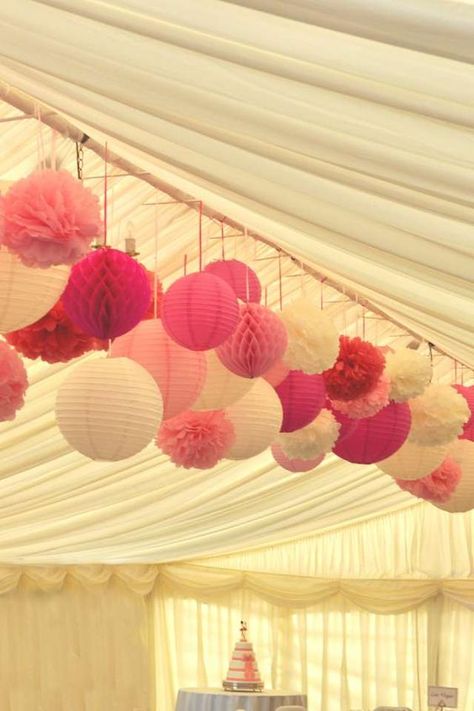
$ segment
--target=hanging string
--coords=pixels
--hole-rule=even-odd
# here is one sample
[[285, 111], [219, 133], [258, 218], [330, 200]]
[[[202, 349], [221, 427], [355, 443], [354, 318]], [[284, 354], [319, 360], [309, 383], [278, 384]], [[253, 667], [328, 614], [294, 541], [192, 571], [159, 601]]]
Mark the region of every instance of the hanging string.
[[282, 311], [283, 307], [282, 281], [282, 272], [281, 255], [281, 251], [279, 251], [278, 254], [278, 260], [279, 282], [279, 299], [280, 311]]
[[35, 115], [38, 122], [37, 145], [38, 160], [40, 169], [44, 170], [46, 167], [45, 152], [43, 132], [43, 125], [41, 117], [41, 111], [39, 106], [35, 106]]
[[431, 368], [431, 372], [430, 383], [431, 383], [433, 376], [433, 344], [430, 342], [428, 342], [429, 354], [430, 364]]
[[454, 384], [458, 383], [457, 382], [457, 362], [458, 361], [454, 360]]
[[183, 266], [184, 276], [188, 275], [187, 274], [187, 253], [184, 254]]
[[266, 308], [268, 304], [268, 288], [266, 285], [264, 288], [264, 304]]
[[366, 337], [366, 327], [365, 314], [365, 310], [362, 306], [362, 336], [364, 341]]
[[201, 200], [199, 203], [199, 226], [198, 230], [199, 248], [199, 270], [201, 273], [202, 269], [202, 222], [203, 208], [203, 204]]
[[56, 171], [57, 167], [57, 157], [56, 153], [57, 143], [57, 134], [55, 130], [51, 128], [51, 166], [52, 170]]
[[159, 225], [159, 221], [158, 204], [155, 207], [155, 238], [154, 251], [155, 249], [154, 258], [154, 279], [153, 283], [154, 305], [153, 314], [154, 312], [154, 319], [157, 319], [158, 299], [157, 300], [158, 286], [158, 245]]
[[320, 281], [320, 309], [323, 310], [324, 306], [324, 297], [323, 293], [324, 285], [323, 287], [325, 280], [326, 282], [326, 277], [322, 277]]
[[306, 277], [305, 272], [303, 266], [303, 262], [302, 264], [301, 260], [299, 264], [301, 273], [300, 278], [300, 287], [303, 298], [305, 295], [306, 297], [305, 275]]
[[[246, 269], [246, 302], [249, 303], [250, 297], [249, 273], [249, 268], [250, 270], [247, 257], [245, 261]], [[245, 226], [244, 231], [244, 238], [245, 244], [247, 247], [248, 243], [247, 239], [248, 233], [247, 234], [247, 229]], [[247, 251], [246, 248], [245, 251]]]
[[104, 237], [103, 246], [107, 246], [107, 202], [108, 180], [108, 145], [105, 141], [104, 160]]
[[225, 218], [223, 218], [221, 222], [221, 256], [222, 260], [225, 260], [225, 245], [224, 228], [224, 224]]

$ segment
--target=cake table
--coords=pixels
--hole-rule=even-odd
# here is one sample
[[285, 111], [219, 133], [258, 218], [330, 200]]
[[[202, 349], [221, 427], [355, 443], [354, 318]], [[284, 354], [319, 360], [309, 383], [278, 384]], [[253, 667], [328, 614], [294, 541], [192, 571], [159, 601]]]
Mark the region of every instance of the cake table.
[[307, 696], [288, 691], [271, 690], [253, 693], [249, 692], [227, 692], [221, 689], [181, 689], [178, 694], [176, 711], [236, 711], [241, 708], [247, 711], [275, 711], [281, 706], [293, 705], [307, 708]]

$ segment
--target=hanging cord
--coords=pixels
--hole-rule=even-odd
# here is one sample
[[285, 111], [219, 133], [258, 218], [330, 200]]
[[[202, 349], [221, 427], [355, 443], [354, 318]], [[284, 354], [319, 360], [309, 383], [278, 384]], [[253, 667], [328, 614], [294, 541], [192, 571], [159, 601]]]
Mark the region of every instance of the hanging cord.
[[154, 248], [155, 252], [154, 257], [154, 271], [153, 290], [154, 306], [153, 311], [154, 315], [154, 319], [157, 319], [158, 299], [157, 300], [158, 286], [158, 245], [159, 225], [159, 221], [158, 204], [155, 209], [155, 239]]
[[283, 303], [282, 282], [282, 268], [281, 259], [282, 255], [280, 250], [278, 253], [278, 262], [279, 284], [279, 301], [280, 311], [282, 311], [283, 307]]
[[199, 206], [199, 225], [198, 229], [199, 251], [199, 272], [203, 271], [202, 270], [202, 228], [203, 205], [202, 201], [200, 201]]
[[225, 245], [224, 226], [225, 218], [223, 218], [221, 222], [221, 256], [222, 260], [225, 260]]
[[108, 145], [106, 141], [105, 145], [104, 156], [104, 234], [103, 247], [107, 246], [107, 222], [108, 204], [107, 200], [108, 184]]

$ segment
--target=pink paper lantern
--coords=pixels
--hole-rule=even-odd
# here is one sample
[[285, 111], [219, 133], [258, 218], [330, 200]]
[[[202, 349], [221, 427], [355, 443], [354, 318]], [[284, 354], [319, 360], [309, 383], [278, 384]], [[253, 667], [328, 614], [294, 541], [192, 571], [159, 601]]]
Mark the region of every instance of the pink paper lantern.
[[68, 284], [62, 298], [65, 310], [70, 319], [86, 333], [101, 339], [113, 339], [129, 331], [142, 319], [150, 304], [151, 292], [146, 270], [132, 258], [119, 250], [108, 248], [102, 248], [89, 254], [72, 268]]
[[220, 360], [229, 370], [242, 377], [255, 378], [265, 373], [282, 358], [287, 346], [287, 336], [285, 327], [279, 318], [269, 309], [258, 304], [248, 303], [240, 306], [240, 319], [233, 333], [216, 351]]
[[326, 396], [323, 376], [317, 374], [309, 375], [297, 370], [291, 370], [288, 375], [275, 389], [281, 401], [283, 410], [283, 420], [280, 432], [291, 432], [299, 429], [307, 425], [314, 420], [324, 405]]
[[307, 460], [303, 459], [292, 459], [287, 456], [279, 444], [274, 443], [271, 448], [272, 454], [277, 464], [288, 471], [295, 473], [307, 472], [316, 468], [323, 460], [325, 456], [324, 453], [315, 458]]
[[453, 385], [457, 392], [463, 396], [467, 402], [471, 413], [469, 420], [465, 424], [463, 428], [463, 432], [459, 435], [459, 439], [464, 439], [474, 441], [474, 386], [469, 387], [461, 385]]
[[206, 359], [205, 354], [201, 352], [188, 350], [177, 344], [166, 334], [160, 319], [154, 319], [141, 322], [131, 331], [116, 339], [112, 345], [111, 352], [112, 357], [128, 357], [143, 366], [154, 378], [160, 390], [163, 400], [163, 420], [174, 417], [191, 407], [198, 397], [204, 384], [206, 376]]
[[352, 421], [355, 425], [350, 434], [343, 439], [339, 438], [333, 450], [340, 458], [354, 463], [367, 464], [378, 462], [390, 456], [402, 446], [409, 434], [411, 422], [410, 409], [407, 403], [396, 403], [392, 402], [372, 417]]
[[261, 285], [255, 272], [246, 264], [235, 259], [230, 260], [221, 260], [210, 263], [206, 266], [204, 271], [219, 277], [225, 281], [233, 290], [238, 298], [245, 302], [254, 302], [259, 303], [261, 298]]
[[271, 367], [268, 371], [264, 373], [262, 377], [271, 385], [274, 387], [278, 386], [282, 381], [286, 378], [290, 371], [289, 367], [285, 365], [283, 361], [278, 361], [275, 365]]
[[163, 325], [168, 334], [175, 342], [188, 349], [197, 351], [208, 350], [219, 346], [233, 333], [239, 319], [239, 309], [237, 299], [231, 287], [219, 277], [204, 272], [190, 274], [175, 281], [165, 293], [162, 303], [162, 317]]

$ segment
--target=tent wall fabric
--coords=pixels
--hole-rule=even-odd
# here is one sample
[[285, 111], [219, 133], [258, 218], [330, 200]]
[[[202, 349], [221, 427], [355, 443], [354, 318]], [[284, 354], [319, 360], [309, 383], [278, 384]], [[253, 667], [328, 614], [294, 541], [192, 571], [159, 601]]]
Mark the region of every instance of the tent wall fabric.
[[[199, 14], [192, 12], [192, 0], [169, 0], [155, 4], [140, 0], [95, 3], [91, 0], [23, 0], [0, 9], [0, 27], [3, 37], [0, 60], [3, 83], [25, 92], [80, 122], [91, 135], [107, 135], [146, 168], [255, 229], [300, 258], [374, 301], [386, 313], [468, 365], [472, 363], [472, 177], [474, 153], [471, 98], [474, 90], [467, 35], [474, 16], [472, 5], [452, 0], [437, 1], [428, 14], [425, 2], [390, 4], [391, 28], [382, 38], [373, 28], [388, 9], [372, 10], [370, 2], [357, 1], [348, 13], [331, 12], [332, 21], [327, 20], [328, 3], [229, 2], [202, 0]], [[449, 28], [446, 45], [436, 38], [440, 27]]]

